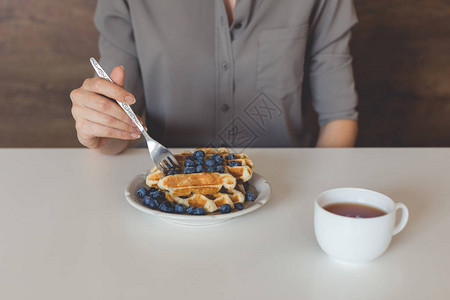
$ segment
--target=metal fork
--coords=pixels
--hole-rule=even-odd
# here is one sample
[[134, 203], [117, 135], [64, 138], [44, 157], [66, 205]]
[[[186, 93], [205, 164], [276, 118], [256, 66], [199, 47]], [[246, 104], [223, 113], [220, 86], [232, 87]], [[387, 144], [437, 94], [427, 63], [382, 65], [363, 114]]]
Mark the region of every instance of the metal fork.
[[[179, 168], [178, 162], [171, 152], [166, 148], [162, 145], [150, 137], [142, 125], [129, 105], [120, 101], [116, 101], [119, 105], [127, 114], [136, 125], [143, 135], [147, 143], [147, 145], [152, 161], [163, 174], [167, 174], [170, 169], [175, 168]], [[103, 69], [94, 58], [90, 58], [90, 61], [98, 76], [109, 81], [114, 83], [111, 79]]]

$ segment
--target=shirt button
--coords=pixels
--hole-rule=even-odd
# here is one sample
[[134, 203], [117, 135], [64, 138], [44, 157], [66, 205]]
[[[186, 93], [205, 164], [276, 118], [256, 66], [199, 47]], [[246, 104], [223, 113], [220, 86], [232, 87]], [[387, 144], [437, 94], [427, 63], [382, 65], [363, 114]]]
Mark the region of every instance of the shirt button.
[[240, 23], [236, 23], [238, 24], [235, 24], [234, 28], [236, 29], [240, 29], [242, 26], [242, 24]]
[[225, 62], [222, 62], [222, 66], [223, 70], [227, 70], [229, 66], [227, 62], [223, 61]]
[[229, 105], [226, 104], [222, 104], [221, 109], [221, 111], [226, 112], [230, 109]]

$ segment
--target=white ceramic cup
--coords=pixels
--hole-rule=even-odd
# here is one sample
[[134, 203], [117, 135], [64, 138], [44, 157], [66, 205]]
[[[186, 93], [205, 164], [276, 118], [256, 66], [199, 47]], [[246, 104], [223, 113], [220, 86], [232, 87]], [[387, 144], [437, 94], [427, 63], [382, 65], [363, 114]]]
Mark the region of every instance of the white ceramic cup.
[[[319, 244], [323, 251], [335, 259], [346, 263], [361, 264], [368, 263], [383, 254], [390, 244], [393, 235], [397, 234], [405, 227], [409, 216], [407, 207], [401, 203], [396, 203], [388, 197], [380, 193], [369, 190], [357, 188], [339, 188], [322, 192], [315, 201], [314, 214], [314, 228], [316, 237]], [[378, 208], [386, 212], [386, 214], [381, 216], [369, 218], [357, 218], [338, 215], [325, 210], [323, 207], [332, 203], [354, 203], [368, 205]], [[396, 225], [396, 212], [399, 208], [402, 212], [401, 217]]]

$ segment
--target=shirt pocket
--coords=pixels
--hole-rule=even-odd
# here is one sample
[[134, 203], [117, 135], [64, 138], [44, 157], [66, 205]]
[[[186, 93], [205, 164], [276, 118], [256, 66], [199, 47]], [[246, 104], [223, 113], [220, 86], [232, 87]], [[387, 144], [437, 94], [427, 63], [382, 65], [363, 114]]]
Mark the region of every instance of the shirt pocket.
[[291, 91], [296, 88], [302, 83], [304, 74], [304, 63], [308, 30], [308, 24], [299, 26], [263, 31], [259, 34], [258, 47], [257, 76], [256, 84], [257, 92], [264, 91], [270, 91], [283, 94]]

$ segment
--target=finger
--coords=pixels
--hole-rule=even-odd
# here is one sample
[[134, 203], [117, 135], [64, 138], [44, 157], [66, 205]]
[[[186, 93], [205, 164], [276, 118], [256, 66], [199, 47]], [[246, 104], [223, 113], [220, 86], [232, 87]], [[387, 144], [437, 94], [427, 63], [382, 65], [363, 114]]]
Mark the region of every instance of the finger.
[[116, 84], [122, 87], [124, 87], [125, 76], [125, 72], [124, 67], [120, 65], [121, 66], [116, 66], [112, 71], [110, 75], [110, 77], [114, 82]]
[[74, 104], [82, 107], [86, 107], [97, 111], [103, 113], [107, 114], [123, 122], [131, 125], [136, 126], [133, 122], [129, 117], [117, 103], [101, 95], [84, 90], [80, 89], [77, 94], [74, 98]]
[[136, 116], [139, 120], [141, 124], [147, 132], [147, 130], [148, 130], [141, 117], [137, 116]]
[[80, 143], [85, 146], [89, 148], [94, 149], [103, 147], [106, 143], [108, 139], [106, 138], [104, 138], [94, 137], [82, 134], [78, 132], [77, 133], [77, 137]]
[[110, 115], [85, 107], [73, 107], [72, 112], [76, 120], [86, 119], [92, 122], [116, 129], [129, 132], [130, 133], [136, 133], [140, 134], [140, 131], [136, 127], [122, 121]]
[[115, 100], [129, 104], [134, 104], [136, 101], [133, 95], [129, 92], [120, 86], [105, 79], [97, 77], [93, 78], [89, 78], [84, 81], [83, 86], [85, 90], [99, 94]]
[[134, 140], [139, 138], [140, 136], [139, 134], [121, 130], [113, 128], [84, 119], [83, 121], [76, 122], [76, 128], [80, 135], [86, 137], [101, 137], [118, 139], [127, 140]]

